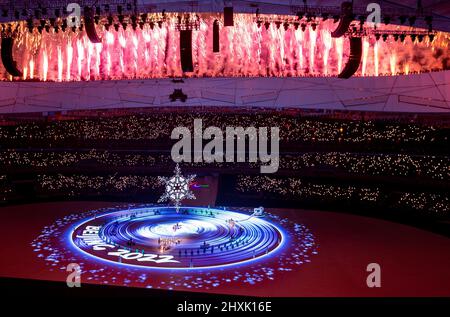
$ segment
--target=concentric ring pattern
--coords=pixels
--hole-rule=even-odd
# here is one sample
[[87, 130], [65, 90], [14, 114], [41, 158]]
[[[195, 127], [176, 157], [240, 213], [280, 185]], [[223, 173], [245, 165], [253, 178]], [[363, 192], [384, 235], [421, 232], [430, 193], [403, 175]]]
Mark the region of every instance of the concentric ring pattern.
[[76, 247], [93, 256], [105, 260], [117, 262], [124, 264], [154, 268], [194, 268], [217, 267], [253, 261], [271, 253], [282, 246], [284, 237], [281, 229], [263, 218], [254, 217], [250, 215], [232, 211], [218, 209], [182, 207], [178, 214], [173, 207], [147, 207], [124, 210], [114, 210], [87, 220], [76, 227], [72, 234], [72, 240]]

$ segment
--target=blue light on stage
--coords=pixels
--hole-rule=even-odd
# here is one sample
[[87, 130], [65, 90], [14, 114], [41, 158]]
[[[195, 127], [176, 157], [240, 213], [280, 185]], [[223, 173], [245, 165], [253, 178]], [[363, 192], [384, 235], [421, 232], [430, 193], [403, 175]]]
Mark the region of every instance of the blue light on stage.
[[178, 214], [174, 207], [148, 207], [113, 211], [97, 217], [92, 217], [77, 225], [70, 235], [70, 239], [75, 247], [81, 251], [97, 259], [123, 265], [154, 269], [182, 269], [217, 268], [226, 266], [239, 265], [260, 260], [272, 254], [282, 247], [286, 238], [282, 229], [264, 219], [237, 212], [226, 210], [203, 208], [181, 207]]
[[270, 282], [280, 275], [286, 274], [311, 261], [312, 256], [317, 254], [317, 245], [315, 237], [305, 225], [296, 223], [285, 217], [266, 212], [256, 212], [243, 208], [235, 208], [231, 210], [216, 208], [181, 207], [177, 215], [175, 207], [148, 205], [126, 205], [117, 207], [105, 208], [67, 215], [46, 226], [31, 244], [38, 258], [44, 261], [49, 270], [59, 275], [66, 274], [66, 266], [70, 263], [77, 263], [81, 266], [83, 282], [91, 283], [165, 289], [190, 290], [210, 290], [230, 286], [236, 287], [253, 285], [264, 281]]

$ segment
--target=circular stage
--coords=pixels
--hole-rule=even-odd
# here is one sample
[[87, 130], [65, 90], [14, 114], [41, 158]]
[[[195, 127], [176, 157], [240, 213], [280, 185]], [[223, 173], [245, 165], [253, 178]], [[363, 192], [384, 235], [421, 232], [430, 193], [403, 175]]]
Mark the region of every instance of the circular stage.
[[[263, 218], [249, 218], [253, 210], [246, 208], [213, 208], [213, 213], [221, 213], [214, 218], [206, 212], [207, 208], [188, 208], [188, 214], [175, 214], [171, 208], [152, 205], [121, 204], [104, 202], [56, 202], [4, 207], [0, 231], [2, 261], [0, 265], [1, 276], [5, 277], [66, 282], [69, 273], [67, 269], [70, 264], [78, 264], [81, 269], [81, 283], [186, 291], [255, 296], [371, 296], [449, 296], [450, 238], [408, 226], [372, 218], [333, 212], [293, 209], [268, 209]], [[227, 240], [231, 230], [226, 220], [232, 219], [236, 222], [234, 229], [244, 225], [244, 234], [253, 237], [246, 248], [242, 243], [234, 248], [215, 248], [211, 258], [211, 251], [203, 253], [202, 245], [205, 239], [211, 245]], [[372, 262], [381, 266], [382, 288], [367, 287], [368, 266]], [[182, 226], [176, 229], [174, 237], [181, 238], [182, 242], [160, 253], [158, 237], [170, 237], [177, 223]], [[270, 230], [273, 240], [278, 234], [281, 238], [280, 244], [258, 240], [259, 230]], [[171, 256], [178, 262], [159, 263], [152, 261], [140, 261], [147, 254], [155, 254], [159, 257], [150, 259], [158, 261], [160, 255]], [[179, 254], [185, 244], [200, 248], [199, 256], [194, 252], [192, 269], [190, 265], [190, 252]], [[84, 233], [92, 238], [89, 242], [80, 240], [84, 230], [92, 230]], [[109, 252], [118, 252], [118, 246], [124, 248], [123, 255], [108, 255]], [[126, 245], [131, 237], [135, 245]], [[112, 230], [118, 220], [117, 233]], [[267, 256], [264, 249], [271, 243]], [[253, 257], [252, 249], [260, 250]], [[199, 259], [208, 259], [209, 262], [201, 263]], [[159, 210], [161, 215], [150, 215]], [[114, 243], [114, 247], [101, 246]], [[223, 259], [214, 257], [223, 254]]]
[[177, 213], [175, 207], [143, 207], [112, 210], [100, 215], [96, 214], [78, 224], [71, 234], [71, 240], [77, 248], [95, 258], [124, 265], [137, 266], [146, 268], [171, 269], [181, 268], [186, 269], [219, 267], [247, 263], [269, 255], [281, 248], [285, 239], [281, 229], [262, 217], [257, 217], [250, 214], [230, 211], [222, 209], [181, 207]]
[[177, 214], [177, 208], [158, 205], [142, 205], [127, 204], [102, 208], [88, 208], [84, 213], [73, 210], [44, 228], [31, 244], [32, 250], [37, 257], [44, 260], [50, 274], [67, 274], [67, 264], [77, 264], [82, 268], [84, 281], [91, 283], [165, 289], [206, 290], [220, 289], [245, 285], [260, 285], [274, 280], [284, 272], [292, 272], [318, 254], [315, 236], [306, 226], [271, 212], [255, 213], [253, 209], [245, 208], [234, 208], [180, 207]]

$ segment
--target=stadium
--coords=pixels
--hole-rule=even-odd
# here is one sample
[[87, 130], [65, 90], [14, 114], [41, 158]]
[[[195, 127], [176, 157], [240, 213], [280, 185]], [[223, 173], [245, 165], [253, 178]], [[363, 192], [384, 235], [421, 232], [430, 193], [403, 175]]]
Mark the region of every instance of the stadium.
[[392, 298], [403, 297], [448, 298], [450, 277], [450, 151], [450, 26], [449, 6], [441, 1], [372, 2], [368, 1], [162, 1], [142, 0], [24, 1], [0, 1], [1, 58], [0, 69], [0, 228], [1, 246], [0, 281], [16, 296], [39, 293], [43, 296], [136, 296], [159, 301], [174, 300], [172, 310], [187, 298], [275, 301], [279, 298]]

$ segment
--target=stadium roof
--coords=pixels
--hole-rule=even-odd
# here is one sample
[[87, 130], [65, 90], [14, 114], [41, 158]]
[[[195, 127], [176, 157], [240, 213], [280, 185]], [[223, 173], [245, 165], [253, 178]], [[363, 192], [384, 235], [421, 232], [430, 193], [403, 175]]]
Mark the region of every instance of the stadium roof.
[[[266, 13], [291, 14], [293, 6], [303, 6], [305, 1], [297, 0], [200, 0], [194, 1], [172, 0], [160, 1], [154, 0], [136, 0], [137, 5], [141, 9], [146, 9], [150, 11], [203, 11], [218, 12], [222, 11], [224, 6], [233, 6], [236, 12], [254, 12], [258, 6], [260, 9], [261, 13]], [[424, 11], [431, 11], [434, 19], [433, 26], [437, 29], [444, 31], [450, 31], [450, 6], [446, 0], [415, 0], [391, 1], [382, 0], [376, 2], [381, 5], [382, 10], [397, 10], [416, 13], [417, 3], [420, 2]], [[59, 1], [49, 0], [0, 0], [0, 8], [8, 8], [12, 9], [25, 7], [32, 8], [39, 6], [43, 7], [47, 6], [51, 7], [67, 5], [69, 3], [76, 2], [83, 6], [87, 5], [122, 4], [128, 2], [121, 0], [63, 0]], [[309, 0], [305, 2], [309, 6], [339, 7], [343, 1], [341, 0]], [[366, 8], [368, 3], [375, 2], [371, 0], [354, 0], [354, 7]], [[10, 12], [10, 18], [0, 17], [0, 22], [11, 20], [14, 13]], [[133, 4], [135, 1], [128, 1]]]
[[[330, 77], [280, 78], [193, 78], [183, 79], [183, 83], [173, 83], [171, 79], [104, 81], [55, 83], [43, 82], [0, 82], [0, 113], [51, 112], [71, 110], [146, 107], [200, 106], [255, 107], [281, 108], [349, 110], [368, 111], [423, 113], [450, 113], [450, 71], [442, 71], [404, 76], [370, 77], [355, 77], [345, 80]], [[181, 89], [187, 96], [185, 103], [179, 100], [171, 101], [170, 96], [175, 89]]]
[[[254, 78], [187, 78], [175, 84], [170, 78], [163, 79], [102, 81], [58, 82], [0, 82], [0, 113], [49, 112], [72, 110], [141, 107], [194, 106], [267, 107], [278, 108], [325, 109], [422, 113], [427, 112], [450, 113], [450, 70], [436, 72], [395, 76], [365, 77], [355, 77], [345, 80], [333, 77], [297, 77], [275, 78], [258, 77]], [[236, 12], [242, 11], [253, 12], [257, 3], [264, 13], [274, 12], [281, 13], [285, 10], [290, 10], [290, 5], [303, 5], [303, 1], [217, 1], [163, 1], [140, 0], [139, 5], [158, 10], [184, 7], [188, 11], [197, 10], [202, 11], [221, 11], [224, 5], [233, 5]], [[437, 23], [441, 22], [446, 28], [450, 28], [449, 17], [449, 7], [446, 1], [422, 1], [423, 9], [432, 9]], [[401, 5], [388, 1], [380, 1], [381, 6], [401, 10], [406, 8], [415, 11], [416, 1], [404, 0]], [[170, 100], [175, 89], [181, 89], [187, 96], [186, 102]], [[326, 6], [339, 5], [342, 1], [308, 1], [308, 5]], [[10, 8], [28, 3], [36, 4], [36, 1], [19, 1], [0, 1], [0, 9], [5, 2]], [[80, 1], [84, 3], [114, 3], [114, 1]], [[54, 5], [60, 5], [70, 1], [46, 1]], [[355, 1], [355, 6], [365, 6], [369, 1]], [[45, 1], [37, 1], [43, 6]]]

